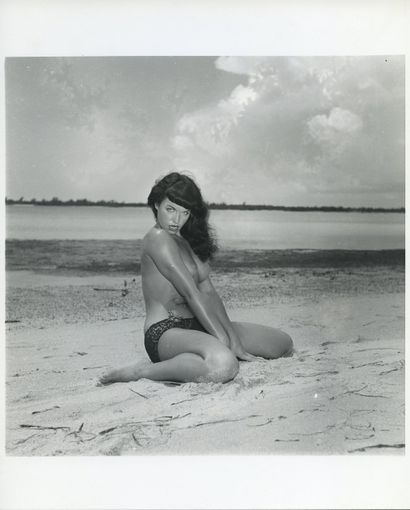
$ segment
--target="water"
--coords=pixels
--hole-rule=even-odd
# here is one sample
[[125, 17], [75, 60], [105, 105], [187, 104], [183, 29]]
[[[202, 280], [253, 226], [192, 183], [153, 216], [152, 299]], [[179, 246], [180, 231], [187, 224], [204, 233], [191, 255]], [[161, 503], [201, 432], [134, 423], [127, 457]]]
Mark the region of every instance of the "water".
[[[296, 249], [360, 249], [367, 250], [405, 248], [405, 215], [401, 213], [334, 213], [312, 212], [215, 210], [211, 212], [211, 222], [215, 227], [221, 248]], [[121, 240], [142, 238], [154, 222], [151, 210], [146, 208], [72, 207], [57, 207], [15, 205], [6, 207], [6, 239], [37, 239], [41, 240], [62, 239], [88, 240], [93, 239]]]

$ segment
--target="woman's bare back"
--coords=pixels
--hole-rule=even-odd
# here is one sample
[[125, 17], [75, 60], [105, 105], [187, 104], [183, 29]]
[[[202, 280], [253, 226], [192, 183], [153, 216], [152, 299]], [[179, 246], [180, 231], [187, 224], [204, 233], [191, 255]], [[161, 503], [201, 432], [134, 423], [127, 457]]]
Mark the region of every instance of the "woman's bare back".
[[[209, 264], [200, 260], [194, 253], [186, 240], [179, 236], [169, 234], [165, 231], [157, 227], [153, 227], [146, 235], [143, 240], [141, 259], [141, 264], [142, 286], [146, 310], [146, 318], [144, 328], [145, 331], [153, 324], [158, 322], [170, 316], [170, 314], [185, 318], [189, 318], [194, 316], [185, 299], [176, 289], [172, 283], [160, 272], [155, 263], [152, 256], [153, 248], [157, 249], [159, 240], [163, 239], [169, 243], [169, 238], [173, 239], [177, 246], [183, 262], [197, 285], [208, 277], [210, 269]], [[165, 235], [168, 239], [164, 239]]]

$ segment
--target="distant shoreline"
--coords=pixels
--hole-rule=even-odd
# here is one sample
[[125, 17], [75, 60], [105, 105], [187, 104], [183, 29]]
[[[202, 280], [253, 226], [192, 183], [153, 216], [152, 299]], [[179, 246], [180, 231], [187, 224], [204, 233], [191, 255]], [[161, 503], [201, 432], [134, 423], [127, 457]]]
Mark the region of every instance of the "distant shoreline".
[[[282, 206], [258, 204], [248, 204], [244, 203], [240, 204], [210, 203], [209, 204], [211, 210], [269, 210], [299, 212], [349, 212], [372, 213], [405, 213], [405, 208], [384, 208], [362, 207], [324, 206]], [[113, 200], [107, 201], [92, 201], [85, 199], [69, 200], [65, 201], [55, 198], [48, 200], [43, 199], [39, 200], [34, 199], [30, 200], [21, 199], [17, 200], [6, 198], [5, 205], [29, 205], [33, 206], [68, 207], [97, 207], [147, 207], [147, 203], [135, 203], [117, 202]]]

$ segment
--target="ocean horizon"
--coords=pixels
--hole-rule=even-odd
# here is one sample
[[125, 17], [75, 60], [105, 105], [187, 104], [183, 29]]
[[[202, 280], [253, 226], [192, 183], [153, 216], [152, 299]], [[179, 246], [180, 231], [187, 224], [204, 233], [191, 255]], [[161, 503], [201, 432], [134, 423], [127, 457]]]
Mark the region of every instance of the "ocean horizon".
[[[405, 213], [326, 212], [314, 211], [309, 212], [266, 210], [210, 210], [210, 223], [214, 230], [221, 248], [232, 249], [343, 249], [362, 250], [405, 249]], [[87, 206], [61, 207], [15, 205], [6, 207], [6, 240], [68, 240], [88, 240], [92, 239], [107, 240], [133, 240], [142, 239], [147, 231], [155, 224], [152, 212], [148, 207], [129, 208]]]

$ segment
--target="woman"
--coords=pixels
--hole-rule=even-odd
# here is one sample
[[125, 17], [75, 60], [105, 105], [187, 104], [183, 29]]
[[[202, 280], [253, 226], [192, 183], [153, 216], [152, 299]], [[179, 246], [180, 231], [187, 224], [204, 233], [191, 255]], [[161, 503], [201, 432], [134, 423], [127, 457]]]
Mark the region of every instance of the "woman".
[[145, 347], [153, 364], [147, 365], [136, 364], [111, 371], [100, 379], [100, 383], [126, 382], [143, 378], [160, 381], [197, 382], [227, 382], [235, 377], [239, 369], [238, 360], [252, 361], [263, 358], [270, 359], [291, 354], [293, 347], [292, 339], [280, 330], [249, 323], [231, 321], [209, 277], [210, 268], [209, 263], [217, 248], [208, 225], [208, 208], [198, 187], [192, 179], [175, 171], [156, 182], [148, 198], [148, 204], [152, 209], [157, 222], [143, 239], [141, 262], [142, 285], [146, 308], [145, 335]]

